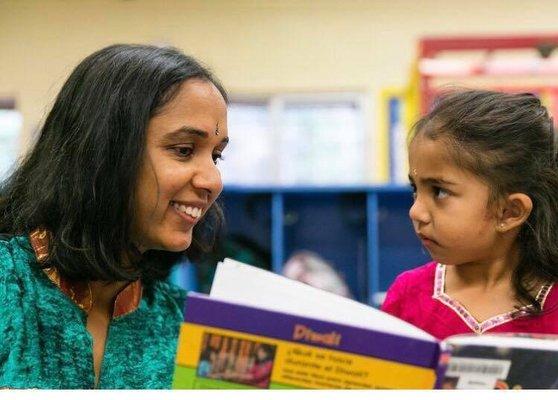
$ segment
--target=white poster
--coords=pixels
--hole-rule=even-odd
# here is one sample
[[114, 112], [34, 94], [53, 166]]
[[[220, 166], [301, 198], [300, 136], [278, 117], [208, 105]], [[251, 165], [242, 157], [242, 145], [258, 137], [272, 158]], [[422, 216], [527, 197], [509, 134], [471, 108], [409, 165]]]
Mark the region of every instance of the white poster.
[[272, 142], [272, 126], [267, 104], [232, 103], [228, 109], [228, 127], [230, 142], [223, 154], [224, 161], [219, 165], [224, 184], [267, 185], [276, 183], [276, 149]]
[[8, 173], [10, 172], [17, 158], [19, 150], [19, 142], [22, 125], [22, 117], [19, 112], [12, 110], [0, 110], [0, 181], [6, 178]]
[[366, 183], [365, 156], [366, 152], [365, 131], [362, 111], [359, 106], [353, 102], [324, 102], [311, 104], [297, 103], [286, 104], [281, 128], [280, 179], [282, 184], [353, 185]]

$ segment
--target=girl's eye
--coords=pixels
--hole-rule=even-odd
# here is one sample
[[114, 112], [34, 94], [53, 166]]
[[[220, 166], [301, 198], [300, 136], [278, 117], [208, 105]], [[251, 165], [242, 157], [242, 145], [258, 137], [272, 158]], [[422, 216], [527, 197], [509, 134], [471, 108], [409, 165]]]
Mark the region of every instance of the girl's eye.
[[412, 190], [412, 195], [415, 200], [417, 196], [417, 189], [415, 184], [411, 183], [410, 185]]
[[447, 191], [442, 188], [437, 187], [433, 187], [434, 194], [438, 199], [442, 199], [448, 196], [449, 194]]
[[190, 156], [192, 154], [193, 150], [193, 148], [191, 147], [186, 147], [180, 146], [182, 147], [175, 147], [174, 150], [177, 155], [182, 158], [186, 158]]

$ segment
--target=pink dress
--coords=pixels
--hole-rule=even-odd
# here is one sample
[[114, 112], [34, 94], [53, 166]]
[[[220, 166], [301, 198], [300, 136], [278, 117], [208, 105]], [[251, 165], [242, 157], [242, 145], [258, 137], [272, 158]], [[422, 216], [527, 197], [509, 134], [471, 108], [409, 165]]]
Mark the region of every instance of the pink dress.
[[431, 262], [420, 267], [405, 272], [398, 276], [388, 291], [384, 302], [382, 306], [382, 310], [414, 325], [441, 340], [453, 335], [468, 333], [527, 333], [558, 334], [558, 292], [557, 285], [546, 285], [538, 292], [537, 299], [542, 303], [543, 313], [537, 316], [522, 316], [512, 312], [497, 315], [481, 322], [477, 321], [464, 307], [444, 292], [445, 266], [435, 262]]

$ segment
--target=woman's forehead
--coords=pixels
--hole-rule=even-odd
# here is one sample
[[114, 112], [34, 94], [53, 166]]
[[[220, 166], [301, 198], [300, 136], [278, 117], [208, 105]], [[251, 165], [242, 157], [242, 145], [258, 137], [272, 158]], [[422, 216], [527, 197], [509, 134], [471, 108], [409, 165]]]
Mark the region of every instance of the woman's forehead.
[[179, 139], [188, 136], [194, 136], [201, 139], [220, 142], [227, 138], [227, 116], [226, 103], [217, 88], [210, 82], [193, 80], [184, 83], [171, 101], [156, 115], [150, 121], [148, 125], [148, 135], [157, 137], [151, 139], [168, 140]]

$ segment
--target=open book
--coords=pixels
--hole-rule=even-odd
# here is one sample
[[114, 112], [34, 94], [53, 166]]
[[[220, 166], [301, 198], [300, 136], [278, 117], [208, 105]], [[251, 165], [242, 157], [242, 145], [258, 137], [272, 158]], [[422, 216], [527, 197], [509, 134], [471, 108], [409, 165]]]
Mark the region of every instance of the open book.
[[[507, 387], [537, 388], [552, 387], [558, 379], [558, 339], [547, 336], [534, 338], [505, 335], [461, 335], [450, 338], [441, 343], [425, 332], [397, 318], [364, 304], [326, 292], [267, 271], [227, 259], [218, 265], [210, 295], [190, 293], [186, 302], [185, 319], [180, 331], [173, 388], [342, 388], [379, 389], [484, 388]], [[533, 360], [528, 376], [521, 369], [528, 360]], [[544, 365], [544, 370], [536, 367], [537, 363]]]

